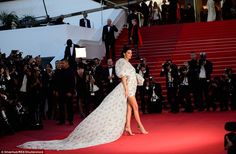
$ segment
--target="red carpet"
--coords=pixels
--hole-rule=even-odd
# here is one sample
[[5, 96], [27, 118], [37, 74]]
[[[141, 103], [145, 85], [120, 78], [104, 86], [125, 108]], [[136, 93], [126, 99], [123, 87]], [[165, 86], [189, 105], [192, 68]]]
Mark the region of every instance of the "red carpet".
[[[230, 112], [197, 112], [189, 114], [185, 113], [174, 114], [168, 113], [156, 114], [142, 115], [142, 120], [146, 128], [150, 133], [147, 135], [136, 134], [135, 136], [130, 136], [124, 135], [116, 141], [111, 143], [88, 148], [66, 151], [45, 151], [45, 153], [63, 153], [68, 154], [72, 153], [89, 154], [225, 154], [226, 152], [223, 146], [223, 138], [225, 133], [224, 128], [225, 121], [236, 121], [236, 112], [228, 111]], [[44, 130], [25, 131], [17, 132], [15, 135], [7, 136], [0, 138], [0, 150], [22, 150], [15, 147], [24, 142], [34, 140], [39, 140], [60, 139], [66, 137], [80, 121], [76, 117], [76, 122], [74, 126], [65, 125], [63, 126], [57, 126], [54, 121], [44, 121]], [[136, 125], [133, 118], [133, 131], [137, 133]]]
[[[153, 76], [155, 80], [161, 84], [163, 91], [163, 95], [166, 95], [165, 81], [165, 77], [160, 77], [160, 73], [162, 64], [168, 59], [172, 59], [175, 64], [179, 66], [190, 59], [190, 53], [195, 52], [198, 57], [200, 52], [205, 52], [207, 55], [207, 59], [213, 62], [213, 71], [212, 76], [221, 76], [224, 72], [224, 68], [231, 67], [235, 72], [236, 68], [236, 27], [236, 20], [230, 20], [226, 21], [208, 22], [192, 23], [178, 24], [166, 25], [162, 25], [147, 27], [142, 27], [141, 31], [143, 38], [143, 46], [139, 48], [139, 56], [146, 58], [150, 70], [151, 76]], [[127, 29], [124, 29], [117, 39], [116, 46], [116, 58], [120, 57], [121, 48], [128, 42], [128, 34]], [[132, 59], [133, 65], [139, 61]]]

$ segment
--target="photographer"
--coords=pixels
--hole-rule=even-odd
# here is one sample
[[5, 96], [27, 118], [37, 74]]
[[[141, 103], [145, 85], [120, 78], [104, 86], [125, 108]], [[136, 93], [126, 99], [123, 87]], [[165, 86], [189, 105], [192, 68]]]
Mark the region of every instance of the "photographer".
[[41, 108], [42, 100], [42, 81], [41, 70], [35, 65], [35, 61], [33, 59], [30, 64], [30, 74], [28, 77], [28, 85], [27, 89], [29, 93], [29, 102], [30, 100], [29, 106], [30, 118], [31, 116], [30, 122], [32, 129], [38, 129], [42, 128], [42, 112]]
[[12, 134], [14, 133], [14, 129], [13, 129], [11, 124], [8, 118], [8, 115], [12, 113], [9, 113], [9, 105], [7, 101], [7, 96], [1, 92], [0, 93], [0, 137], [5, 135], [8, 134]]
[[162, 111], [163, 101], [162, 103], [163, 99], [161, 85], [158, 83], [154, 81], [153, 77], [149, 77], [149, 79], [147, 80], [145, 88], [148, 92], [148, 113], [161, 113]]
[[161, 77], [165, 76], [166, 77], [166, 81], [167, 95], [168, 103], [170, 104], [171, 108], [171, 112], [174, 113], [178, 113], [179, 111], [179, 105], [177, 101], [177, 97], [178, 81], [178, 70], [176, 65], [172, 63], [172, 60], [167, 60], [166, 62], [162, 64], [162, 67], [160, 75]]
[[[135, 68], [136, 68], [136, 73], [140, 74], [145, 80], [144, 84], [148, 79], [149, 77], [149, 69], [147, 63], [146, 65], [146, 60], [143, 58], [141, 58], [140, 61]], [[143, 114], [147, 113], [146, 112], [146, 105], [147, 107], [146, 103], [147, 103], [145, 99], [145, 95], [146, 95], [145, 91], [145, 87], [143, 84], [142, 86], [138, 86], [137, 89], [141, 99], [141, 109]]]
[[[200, 52], [200, 56], [198, 68], [198, 79], [199, 77], [198, 86], [198, 97], [197, 97], [199, 105], [199, 111], [203, 111], [205, 108], [204, 101], [205, 103], [208, 98], [208, 89], [211, 78], [211, 74], [213, 70], [213, 66], [212, 62], [208, 61], [206, 57], [206, 53], [202, 52], [201, 54]], [[204, 99], [205, 97], [205, 101]]]
[[233, 75], [233, 70], [230, 68], [226, 68], [224, 73], [222, 77], [221, 87], [220, 104], [220, 109], [221, 111], [228, 110], [229, 108], [229, 102], [231, 103], [230, 108], [231, 106], [231, 110], [235, 110], [236, 109], [235, 104], [236, 104], [235, 100], [236, 94], [235, 95], [236, 91], [235, 89], [236, 83], [236, 79], [234, 73]]
[[89, 107], [89, 113], [93, 111], [98, 106], [101, 101], [102, 97], [102, 82], [103, 78], [102, 75], [103, 71], [101, 66], [96, 62], [97, 59], [92, 60], [94, 61], [89, 62], [87, 66], [86, 79], [86, 83], [87, 95]]
[[77, 67], [76, 78], [76, 85], [77, 97], [77, 101], [79, 109], [79, 111], [81, 118], [85, 118], [88, 114], [89, 110], [88, 105], [87, 93], [85, 92], [87, 92], [86, 81], [86, 65], [82, 63], [78, 63]]
[[185, 109], [184, 111], [187, 112], [193, 112], [193, 108], [191, 103], [190, 88], [190, 77], [189, 70], [187, 62], [186, 64], [181, 66], [179, 69], [179, 80], [178, 97], [178, 102], [182, 104]]
[[224, 147], [226, 151], [227, 149], [227, 154], [235, 154], [236, 152], [236, 132], [235, 134], [236, 130], [236, 122], [234, 121], [228, 121], [230, 122], [226, 122], [224, 128], [225, 126], [225, 130], [229, 132], [225, 134], [224, 139]]

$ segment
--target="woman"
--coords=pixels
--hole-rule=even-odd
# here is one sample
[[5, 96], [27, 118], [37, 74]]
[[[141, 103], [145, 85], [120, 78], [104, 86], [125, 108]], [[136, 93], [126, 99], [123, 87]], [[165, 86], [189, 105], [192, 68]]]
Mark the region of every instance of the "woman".
[[207, 1], [208, 13], [207, 20], [208, 22], [213, 21], [217, 20], [216, 19], [216, 17], [215, 4], [214, 0], [209, 0]]
[[135, 97], [135, 93], [137, 88], [137, 76], [135, 68], [129, 63], [130, 58], [131, 60], [132, 54], [132, 50], [128, 47], [124, 47], [121, 56], [122, 58], [119, 59], [116, 64], [116, 72], [118, 77], [120, 77], [124, 88], [125, 93], [125, 97], [127, 97], [128, 103], [128, 105], [126, 119], [125, 131], [127, 131], [130, 135], [134, 135], [131, 130], [130, 123], [131, 118], [132, 110], [133, 109], [135, 119], [138, 125], [139, 130], [144, 134], [148, 134], [148, 133], [144, 128], [141, 122], [139, 115], [138, 105]]
[[138, 48], [139, 44], [141, 46], [143, 45], [142, 36], [140, 30], [140, 28], [138, 24], [136, 19], [133, 19], [132, 22], [132, 26], [130, 40], [132, 43], [134, 47], [136, 54], [136, 59], [140, 59], [139, 54]]
[[159, 25], [161, 22], [161, 12], [160, 8], [157, 3], [158, 2], [154, 2], [153, 10], [152, 14], [153, 18], [152, 16], [153, 21], [153, 25]]
[[[140, 120], [139, 116], [137, 103], [135, 97], [134, 98], [137, 85], [137, 80], [135, 70], [132, 65], [128, 62], [132, 56], [132, 52], [129, 47], [124, 47], [122, 53], [122, 58], [118, 60], [115, 67], [117, 76], [121, 77], [122, 82], [116, 86], [116, 87], [102, 102], [93, 112], [89, 115], [72, 131], [68, 137], [62, 140], [40, 141], [27, 142], [17, 147], [21, 148], [36, 149], [61, 150], [66, 150], [77, 149], [111, 142], [117, 140], [121, 136], [125, 129], [130, 135], [133, 135], [130, 125], [131, 114], [132, 108], [134, 111], [135, 118], [138, 124], [138, 128], [140, 129], [141, 133], [146, 134], [148, 133], [144, 128]], [[128, 106], [127, 103], [127, 96], [128, 98]]]

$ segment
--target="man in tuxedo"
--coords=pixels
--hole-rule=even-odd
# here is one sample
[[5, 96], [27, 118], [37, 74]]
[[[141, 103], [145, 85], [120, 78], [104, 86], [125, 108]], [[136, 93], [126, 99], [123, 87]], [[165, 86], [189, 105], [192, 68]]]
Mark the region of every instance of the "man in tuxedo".
[[87, 13], [85, 12], [83, 13], [83, 17], [84, 18], [80, 19], [80, 26], [83, 27], [91, 28], [90, 20], [88, 19], [87, 18]]
[[208, 100], [208, 89], [211, 78], [211, 74], [213, 70], [213, 63], [206, 59], [206, 53], [202, 52], [201, 54], [200, 52], [200, 56], [198, 68], [198, 75], [199, 79], [198, 84], [199, 88], [198, 89], [198, 101], [197, 101], [199, 104], [199, 111], [203, 111], [205, 107], [204, 106], [204, 101]]
[[107, 62], [107, 66], [104, 70], [104, 74], [106, 89], [106, 94], [109, 94], [115, 87], [118, 83], [118, 77], [116, 76], [115, 69], [115, 65], [114, 67], [112, 59], [108, 59]]
[[67, 45], [65, 49], [64, 55], [64, 59], [68, 60], [70, 67], [74, 70], [76, 70], [77, 67], [76, 62], [76, 57], [75, 48], [79, 48], [79, 46], [75, 44], [74, 45], [71, 39], [68, 39], [67, 41]]
[[[110, 19], [107, 20], [107, 26], [106, 24], [103, 28], [102, 39], [105, 43], [106, 53], [106, 59], [108, 59], [113, 58], [111, 59], [115, 60], [115, 39], [114, 32], [118, 32], [118, 30], [116, 26], [112, 24], [112, 20]], [[110, 51], [111, 50], [112, 56], [111, 58]]]

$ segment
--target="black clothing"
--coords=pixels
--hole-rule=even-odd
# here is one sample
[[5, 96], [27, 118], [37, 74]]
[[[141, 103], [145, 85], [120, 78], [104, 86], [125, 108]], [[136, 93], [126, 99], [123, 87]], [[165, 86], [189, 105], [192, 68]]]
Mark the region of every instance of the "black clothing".
[[151, 83], [148, 88], [148, 113], [161, 113], [162, 111], [163, 101], [162, 103], [163, 99], [161, 85], [158, 83]]
[[[104, 69], [104, 79], [106, 87], [105, 90], [106, 88], [106, 94], [108, 94], [115, 88], [119, 81], [119, 79], [116, 74], [115, 72], [115, 68], [114, 66], [112, 67], [108, 67]], [[114, 75], [114, 78], [111, 80], [108, 79], [109, 75], [110, 77], [109, 70], [110, 69], [112, 69], [112, 73], [110, 74]]]
[[[115, 39], [114, 32], [118, 32], [118, 30], [116, 26], [115, 25], [109, 26], [107, 25], [103, 27], [102, 39], [105, 43], [106, 51], [106, 59], [113, 58], [111, 59], [115, 60]], [[111, 49], [111, 54], [110, 52]], [[111, 56], [112, 54], [112, 58]]]
[[67, 59], [71, 68], [74, 70], [76, 70], [77, 66], [76, 61], [76, 55], [75, 48], [79, 48], [79, 45], [73, 44], [73, 51], [71, 54], [71, 48], [70, 50], [71, 47], [70, 46], [66, 46], [64, 54], [64, 59]]
[[[68, 120], [70, 123], [73, 122], [74, 115], [73, 112], [73, 106], [72, 97], [75, 91], [75, 79], [73, 70], [70, 68], [66, 68], [68, 69], [62, 69], [60, 75], [61, 75], [60, 78], [59, 92], [60, 100], [59, 106], [60, 118], [60, 123], [65, 123], [65, 104], [67, 107], [67, 114]], [[71, 96], [68, 95], [70, 92]]]
[[168, 64], [170, 65], [170, 69], [169, 69], [166, 67], [164, 65], [160, 75], [162, 76], [166, 76], [166, 81], [167, 95], [168, 103], [169, 103], [171, 107], [171, 111], [172, 113], [176, 113], [179, 112], [179, 105], [177, 99], [178, 80], [178, 73], [177, 66], [174, 64]]
[[91, 28], [90, 20], [88, 19], [83, 18], [81, 19], [80, 20], [80, 26], [82, 27], [86, 27], [85, 20], [87, 23], [87, 28]]

